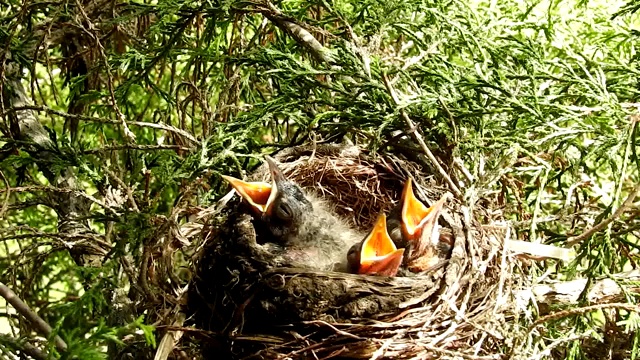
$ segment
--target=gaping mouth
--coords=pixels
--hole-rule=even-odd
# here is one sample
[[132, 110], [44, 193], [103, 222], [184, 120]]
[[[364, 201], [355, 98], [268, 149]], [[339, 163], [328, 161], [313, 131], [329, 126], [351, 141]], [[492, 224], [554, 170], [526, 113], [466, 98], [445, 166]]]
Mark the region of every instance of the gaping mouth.
[[374, 274], [386, 276], [395, 276], [402, 262], [404, 249], [397, 249], [394, 243], [387, 232], [386, 223], [386, 216], [381, 213], [373, 229], [362, 243], [362, 247], [360, 251], [360, 265], [358, 271], [361, 274]]
[[410, 247], [410, 251], [407, 256], [407, 260], [410, 265], [417, 262], [426, 264], [432, 262], [433, 255], [429, 255], [429, 250], [434, 248], [439, 242], [439, 230], [437, 222], [445, 202], [448, 198], [448, 194], [446, 194], [431, 206], [427, 208], [420, 200], [418, 200], [413, 192], [411, 179], [409, 179], [405, 185], [402, 198], [402, 226], [403, 236]]
[[419, 200], [416, 197], [412, 188], [412, 180], [408, 179], [403, 190], [402, 199], [402, 222], [404, 235], [410, 241], [419, 238], [422, 227], [424, 220], [429, 213], [429, 209]]
[[270, 203], [270, 199], [275, 191], [272, 191], [274, 185], [264, 182], [248, 182], [229, 176], [221, 176], [228, 182], [229, 182], [245, 201], [260, 213], [264, 213]]
[[437, 232], [437, 220], [440, 213], [446, 200], [447, 196], [444, 196], [430, 207], [427, 208], [415, 195], [412, 188], [412, 180], [408, 179], [403, 190], [402, 201], [403, 202], [401, 215], [402, 219], [403, 234], [408, 242], [416, 242], [421, 239], [423, 232], [431, 240], [435, 229]]
[[260, 214], [270, 215], [273, 204], [279, 193], [279, 185], [286, 181], [285, 176], [276, 164], [274, 159], [267, 155], [265, 159], [270, 169], [271, 176], [272, 180], [271, 184], [264, 182], [248, 182], [229, 176], [223, 175], [222, 177], [231, 184], [234, 189], [240, 194], [242, 198]]

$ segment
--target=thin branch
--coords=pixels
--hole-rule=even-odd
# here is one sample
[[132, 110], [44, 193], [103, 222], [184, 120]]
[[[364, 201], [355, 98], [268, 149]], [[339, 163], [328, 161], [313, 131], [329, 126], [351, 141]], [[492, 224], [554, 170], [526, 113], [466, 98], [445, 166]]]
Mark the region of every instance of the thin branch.
[[101, 148], [91, 149], [85, 150], [80, 153], [85, 154], [98, 154], [111, 151], [124, 150], [128, 150], [128, 149], [149, 151], [152, 150], [176, 150], [189, 151], [190, 148], [178, 145], [151, 145], [129, 144], [122, 145], [106, 146]]
[[[50, 325], [46, 322], [38, 315], [25, 303], [8, 287], [4, 283], [0, 282], [0, 296], [2, 297], [10, 304], [36, 328], [35, 330], [48, 339], [53, 331]], [[67, 349], [67, 344], [57, 334], [54, 338], [54, 342], [58, 350], [65, 353]]]
[[[153, 360], [166, 360], [172, 352], [184, 333], [182, 330], [168, 330], [165, 334], [159, 344], [155, 355]], [[182, 312], [178, 312], [172, 326], [182, 327], [187, 316]]]
[[442, 355], [447, 355], [453, 358], [459, 358], [471, 360], [498, 360], [503, 358], [503, 356], [499, 354], [483, 356], [476, 355], [463, 353], [461, 352], [448, 350], [440, 347], [436, 347], [429, 344], [422, 344], [418, 345], [429, 351], [431, 356], [434, 353]]
[[[82, 121], [120, 125], [122, 121], [105, 118], [87, 116], [72, 114], [66, 112], [55, 110], [45, 106], [34, 106], [28, 105], [26, 106], [15, 106], [5, 110], [0, 116], [1, 117], [24, 110], [40, 111], [70, 119]], [[135, 126], [153, 128], [175, 133], [185, 138], [195, 144], [200, 144], [197, 139], [187, 132], [170, 125], [137, 121], [127, 121], [126, 124]]]
[[[548, 284], [537, 284], [532, 287], [516, 291], [512, 294], [515, 300], [516, 306], [521, 309], [517, 311], [524, 311], [533, 298], [538, 306], [543, 305], [547, 306], [556, 305], [568, 306], [578, 304], [581, 294], [588, 303], [601, 303], [605, 301], [622, 301], [626, 293], [632, 293], [637, 291], [637, 286], [632, 285], [640, 281], [640, 274], [637, 270], [624, 273], [612, 274], [610, 278], [597, 279], [592, 281], [587, 293], [583, 295], [585, 287], [588, 286], [589, 279], [584, 278], [568, 281], [564, 281]], [[630, 285], [630, 286], [621, 286], [621, 284]]]
[[599, 304], [561, 311], [544, 316], [535, 321], [529, 328], [529, 332], [533, 331], [536, 327], [546, 322], [550, 321], [557, 320], [570, 316], [575, 315], [579, 315], [598, 310], [614, 308], [617, 309], [623, 309], [632, 312], [640, 313], [640, 306], [635, 304], [625, 303], [606, 303], [602, 304]]
[[109, 176], [113, 180], [121, 187], [125, 190], [131, 207], [134, 211], [139, 213], [140, 211], [138, 206], [133, 195], [133, 191], [130, 186], [129, 186], [112, 171], [107, 167], [105, 167], [105, 170]]
[[[77, 8], [84, 19], [84, 22], [77, 22], [76, 24], [83, 29], [88, 36], [94, 41], [101, 54], [108, 79], [107, 83], [113, 108], [117, 115], [123, 128], [123, 134], [125, 139], [130, 143], [134, 143], [136, 138], [134, 133], [129, 128], [127, 125], [126, 118], [118, 106], [114, 90], [114, 82], [110, 64], [109, 63], [105, 50], [100, 40], [100, 33], [87, 14], [81, 2], [77, 0], [76, 1]], [[86, 28], [82, 25], [87, 24]]]
[[46, 360], [50, 359], [48, 355], [40, 349], [33, 345], [25, 341], [18, 340], [4, 335], [0, 334], [0, 338], [4, 342], [8, 343], [10, 347], [36, 360]]
[[569, 237], [566, 244], [569, 246], [572, 246], [590, 237], [594, 234], [604, 229], [612, 222], [621, 216], [626, 210], [632, 206], [637, 196], [640, 191], [640, 184], [637, 184], [631, 192], [627, 197], [621, 206], [610, 216], [596, 225], [577, 236]]
[[[460, 199], [462, 198], [462, 194], [451, 178], [442, 167], [427, 146], [415, 125], [404, 110], [405, 109], [400, 109], [400, 114], [407, 124], [411, 133], [419, 145], [434, 167], [446, 181], [454, 194]], [[382, 77], [385, 85], [396, 106], [400, 106], [400, 101], [395, 91], [391, 85], [385, 73]]]
[[99, 200], [92, 196], [85, 193], [85, 192], [67, 188], [59, 188], [48, 186], [24, 186], [22, 187], [15, 187], [4, 189], [0, 188], [0, 193], [11, 191], [12, 192], [26, 192], [41, 191], [53, 193], [57, 194], [61, 194], [66, 193], [85, 198], [98, 205], [111, 213], [116, 216], [121, 216], [116, 210], [109, 206], [103, 203]]
[[5, 184], [6, 192], [5, 197], [0, 208], [0, 219], [4, 218], [4, 215], [9, 205], [9, 198], [11, 193], [10, 188], [11, 190], [10, 184], [2, 171], [0, 169], [0, 176]]
[[323, 46], [309, 31], [299, 24], [295, 22], [296, 20], [285, 16], [270, 0], [265, 0], [263, 6], [258, 6], [260, 12], [278, 27], [292, 36], [296, 42], [308, 50], [317, 61], [331, 64], [331, 63], [335, 62], [330, 50]]

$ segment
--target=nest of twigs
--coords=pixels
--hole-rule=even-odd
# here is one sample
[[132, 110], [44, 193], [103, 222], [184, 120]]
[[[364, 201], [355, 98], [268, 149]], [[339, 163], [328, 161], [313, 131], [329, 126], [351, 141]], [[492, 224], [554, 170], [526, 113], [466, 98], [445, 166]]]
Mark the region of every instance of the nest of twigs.
[[[423, 358], [444, 357], [499, 358], [505, 352], [504, 339], [511, 326], [504, 320], [509, 316], [510, 300], [508, 295], [518, 279], [512, 272], [513, 263], [501, 255], [504, 228], [481, 226], [478, 220], [491, 221], [488, 211], [464, 208], [455, 200], [448, 200], [440, 224], [455, 239], [451, 257], [421, 276], [392, 278], [311, 271], [276, 265], [268, 252], [258, 245], [262, 233], [236, 197], [227, 196], [211, 211], [202, 232], [202, 242], [195, 264], [196, 273], [190, 286], [188, 316], [197, 327], [214, 333], [216, 341], [204, 340], [205, 357], [224, 354], [236, 358]], [[419, 185], [417, 194], [430, 204], [447, 190], [437, 185], [429, 170], [392, 156], [367, 154], [354, 147], [324, 146], [289, 149], [275, 156], [286, 175], [304, 187], [312, 189], [336, 205], [336, 210], [364, 229], [370, 228], [380, 211], [388, 211], [399, 198], [403, 184], [409, 174]], [[266, 176], [262, 167], [253, 175], [254, 179]]]

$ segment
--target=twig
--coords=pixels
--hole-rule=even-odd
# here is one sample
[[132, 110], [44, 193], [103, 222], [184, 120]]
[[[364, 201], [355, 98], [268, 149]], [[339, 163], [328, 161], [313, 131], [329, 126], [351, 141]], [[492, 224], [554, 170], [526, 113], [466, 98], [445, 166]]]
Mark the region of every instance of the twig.
[[[172, 352], [178, 342], [184, 333], [182, 330], [167, 330], [167, 331], [159, 343], [158, 348], [155, 355], [154, 360], [166, 360]], [[178, 312], [172, 326], [182, 327], [187, 316], [182, 312]]]
[[544, 189], [547, 183], [550, 167], [548, 166], [543, 166], [543, 170], [542, 179], [540, 177], [536, 178], [540, 185], [538, 191], [535, 201], [533, 212], [529, 229], [529, 240], [533, 243], [538, 243], [538, 240], [536, 236], [537, 226], [537, 219], [540, 215], [541, 209], [542, 198], [545, 193]]
[[542, 351], [529, 357], [528, 360], [534, 360], [543, 358], [551, 355], [552, 350], [563, 344], [592, 337], [595, 335], [595, 330], [591, 329], [582, 334], [577, 334], [573, 335], [553, 341], [549, 345], [542, 349]]
[[332, 64], [334, 60], [330, 50], [325, 47], [306, 29], [302, 26], [296, 23], [295, 19], [286, 17], [275, 5], [268, 0], [266, 0], [263, 5], [259, 7], [260, 12], [277, 26], [292, 36], [294, 40], [308, 50], [317, 61]]
[[481, 356], [463, 353], [461, 352], [448, 350], [438, 347], [433, 346], [426, 344], [418, 345], [432, 352], [443, 355], [447, 355], [451, 357], [458, 358], [473, 360], [495, 360], [503, 358], [503, 356], [498, 354], [494, 355], [485, 356]]
[[[0, 118], [9, 114], [24, 110], [41, 111], [70, 119], [92, 122], [113, 124], [118, 125], [122, 125], [121, 121], [105, 118], [71, 114], [66, 112], [55, 110], [45, 106], [40, 106], [27, 105], [23, 106], [17, 106], [7, 109], [0, 114]], [[177, 134], [187, 139], [196, 145], [200, 142], [197, 139], [187, 132], [173, 126], [164, 124], [138, 121], [127, 121], [126, 124], [142, 127], [146, 127], [163, 130]]]
[[[451, 178], [442, 167], [427, 146], [415, 125], [404, 110], [405, 109], [400, 109], [400, 114], [407, 124], [413, 136], [421, 148], [432, 164], [443, 178], [445, 179], [455, 196], [460, 199], [462, 198], [462, 194]], [[385, 85], [396, 106], [400, 106], [400, 101], [395, 91], [391, 85], [385, 73], [382, 77]]]
[[335, 331], [337, 334], [354, 339], [359, 340], [363, 340], [364, 338], [357, 336], [342, 330], [338, 329], [334, 326], [324, 321], [320, 320], [314, 320], [316, 321], [311, 321], [303, 322], [304, 324], [323, 325], [328, 327]]
[[129, 127], [127, 125], [126, 118], [118, 106], [114, 90], [114, 81], [109, 62], [103, 46], [100, 40], [100, 33], [87, 14], [81, 2], [76, 0], [77, 9], [78, 9], [83, 18], [84, 22], [76, 22], [76, 25], [84, 31], [95, 43], [102, 57], [108, 79], [107, 83], [111, 101], [112, 102], [112, 106], [123, 128], [123, 134], [125, 139], [130, 143], [134, 143], [136, 138], [134, 133], [130, 131]]
[[640, 306], [635, 304], [625, 303], [605, 303], [603, 304], [599, 304], [561, 311], [544, 316], [535, 321], [528, 329], [529, 332], [533, 331], [537, 326], [549, 321], [562, 319], [563, 318], [574, 315], [580, 315], [589, 312], [603, 309], [612, 308], [623, 309], [632, 312], [640, 313]]
[[37, 238], [46, 238], [58, 240], [64, 248], [69, 248], [80, 245], [87, 245], [84, 243], [94, 243], [101, 246], [101, 253], [107, 254], [105, 249], [109, 249], [112, 245], [100, 239], [101, 235], [97, 234], [79, 234], [51, 233], [41, 232], [34, 229], [32, 234], [19, 234], [0, 237], [0, 242], [11, 240], [15, 240]]
[[508, 267], [507, 262], [507, 252], [506, 250], [508, 242], [511, 238], [511, 226], [508, 224], [505, 225], [506, 229], [504, 239], [502, 243], [502, 250], [500, 266], [500, 273], [497, 292], [497, 297], [495, 303], [494, 309], [494, 313], [498, 313], [500, 307], [504, 306], [507, 301], [507, 294], [505, 294], [504, 289], [507, 277], [511, 274]]
[[15, 187], [4, 189], [0, 189], [0, 193], [9, 191], [14, 192], [27, 192], [42, 191], [49, 192], [57, 194], [69, 193], [81, 197], [83, 197], [98, 205], [111, 213], [116, 216], [121, 216], [116, 210], [109, 206], [103, 203], [94, 197], [83, 192], [68, 188], [60, 188], [48, 186], [24, 186], [22, 187]]
[[[31, 310], [29, 306], [25, 303], [8, 287], [4, 283], [0, 282], [0, 296], [3, 298], [16, 309], [16, 311], [26, 318], [29, 322], [35, 326], [37, 331], [45, 337], [49, 338], [53, 331], [50, 325], [44, 321], [41, 317]], [[58, 350], [62, 352], [66, 352], [67, 346], [63, 339], [56, 335], [54, 338], [54, 342]]]
[[81, 151], [82, 154], [95, 154], [112, 151], [121, 150], [133, 149], [134, 150], [143, 150], [147, 151], [152, 150], [176, 150], [189, 151], [190, 148], [178, 145], [150, 145], [130, 144], [121, 145], [107, 146], [101, 148], [91, 149]]
[[2, 171], [0, 169], [0, 176], [5, 184], [6, 188], [6, 194], [2, 204], [2, 207], [0, 209], [0, 219], [4, 218], [4, 214], [8, 207], [9, 203], [9, 198], [11, 193], [11, 189], [10, 184]]
[[453, 160], [455, 166], [456, 165], [465, 177], [469, 182], [469, 183], [473, 183], [475, 179], [468, 169], [466, 167], [463, 162], [461, 158], [457, 157], [456, 156]]
[[134, 198], [132, 189], [121, 179], [107, 167], [104, 168], [106, 169], [104, 169], [109, 176], [110, 177], [121, 187], [125, 190], [131, 207], [135, 212], [139, 213], [140, 211]]
[[[547, 305], [556, 304], [568, 305], [577, 303], [587, 284], [588, 279], [583, 278], [569, 281], [565, 281], [549, 284], [539, 284], [535, 285], [531, 288], [519, 290], [513, 294], [515, 299], [516, 307], [525, 309], [531, 299], [535, 299], [535, 303]], [[588, 303], [601, 303], [606, 300], [623, 299], [626, 292], [633, 292], [637, 291], [637, 286], [626, 287], [622, 287], [621, 284], [632, 284], [640, 281], [640, 271], [635, 270], [629, 272], [612, 274], [610, 278], [606, 278], [593, 281], [585, 298]]]
[[[449, 110], [444, 100], [441, 96], [438, 96], [438, 101], [446, 113], [449, 120], [451, 124], [452, 129], [454, 133], [454, 142], [458, 144], [458, 129], [457, 129], [453, 115]], [[468, 174], [468, 171], [461, 162], [461, 169], [464, 173], [465, 169]]]
[[621, 216], [624, 211], [632, 206], [634, 201], [636, 197], [640, 191], [640, 184], [636, 184], [636, 185], [620, 207], [609, 217], [598, 224], [587, 230], [581, 234], [573, 237], [569, 237], [566, 244], [569, 246], [572, 246], [588, 238], [597, 232], [601, 231], [605, 228], [612, 222]]
[[9, 347], [14, 349], [36, 360], [46, 360], [50, 359], [47, 354], [40, 349], [33, 345], [29, 343], [25, 342], [0, 334], [0, 340], [9, 344]]

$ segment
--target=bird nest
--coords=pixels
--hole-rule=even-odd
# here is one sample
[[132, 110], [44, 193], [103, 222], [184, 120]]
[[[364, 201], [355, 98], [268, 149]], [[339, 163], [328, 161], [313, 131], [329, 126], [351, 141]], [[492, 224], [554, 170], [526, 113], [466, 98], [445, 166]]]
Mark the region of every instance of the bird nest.
[[[510, 293], [521, 277], [514, 276], [516, 264], [502, 252], [506, 228], [482, 226], [478, 219], [490, 224], [493, 220], [487, 211], [462, 207], [456, 200], [448, 200], [439, 224], [454, 239], [451, 256], [418, 277], [384, 277], [313, 271], [281, 265], [260, 243], [263, 231], [248, 213], [238, 198], [229, 195], [201, 216], [205, 220], [199, 252], [195, 258], [195, 274], [189, 289], [186, 315], [196, 327], [207, 331], [208, 337], [202, 343], [205, 358], [223, 355], [228, 358], [430, 358], [434, 357], [499, 358], [504, 352], [506, 336], [515, 326], [505, 320], [514, 316]], [[335, 205], [336, 211], [363, 230], [370, 229], [380, 211], [388, 211], [400, 197], [403, 184], [409, 175], [418, 185], [418, 195], [431, 204], [447, 191], [439, 187], [424, 168], [392, 156], [368, 154], [354, 147], [322, 146], [287, 149], [276, 156], [285, 174], [303, 187], [311, 189]], [[255, 180], [266, 176], [265, 168], [259, 168], [252, 176]]]

